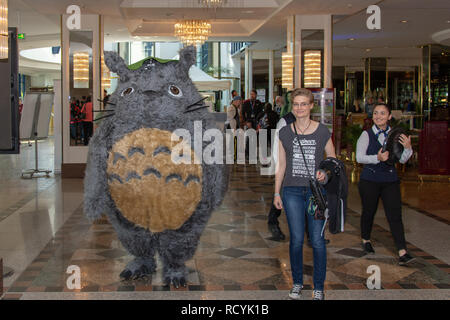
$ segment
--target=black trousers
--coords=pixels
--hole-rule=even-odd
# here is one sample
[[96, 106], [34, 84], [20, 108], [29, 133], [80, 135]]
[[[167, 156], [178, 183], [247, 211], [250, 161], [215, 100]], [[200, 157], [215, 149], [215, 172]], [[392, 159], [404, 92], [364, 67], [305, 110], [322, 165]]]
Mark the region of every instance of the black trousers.
[[360, 180], [358, 187], [362, 202], [361, 229], [361, 237], [365, 240], [370, 240], [375, 215], [377, 210], [379, 198], [381, 197], [386, 215], [395, 244], [398, 250], [406, 249], [406, 243], [404, 233], [404, 227], [402, 222], [401, 207], [402, 209], [400, 187], [399, 182], [381, 183], [363, 180]]
[[84, 145], [88, 145], [89, 143], [89, 141], [93, 133], [93, 122], [87, 121], [83, 121], [84, 140]]

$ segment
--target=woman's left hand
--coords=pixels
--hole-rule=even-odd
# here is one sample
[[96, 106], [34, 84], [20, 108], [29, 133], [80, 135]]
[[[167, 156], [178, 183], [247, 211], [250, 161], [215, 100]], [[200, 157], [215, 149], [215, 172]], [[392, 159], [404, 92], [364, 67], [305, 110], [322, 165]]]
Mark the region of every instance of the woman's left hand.
[[412, 148], [411, 143], [411, 136], [407, 136], [403, 134], [401, 134], [399, 138], [399, 142], [402, 144], [405, 149], [410, 149]]
[[325, 173], [322, 171], [317, 171], [316, 174], [316, 179], [320, 182], [326, 181], [325, 180]]

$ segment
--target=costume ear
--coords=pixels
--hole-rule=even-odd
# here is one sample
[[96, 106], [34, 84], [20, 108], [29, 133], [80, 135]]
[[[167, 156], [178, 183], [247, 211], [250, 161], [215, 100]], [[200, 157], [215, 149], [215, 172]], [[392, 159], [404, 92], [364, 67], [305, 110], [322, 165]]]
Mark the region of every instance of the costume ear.
[[121, 77], [126, 77], [129, 72], [129, 70], [124, 61], [119, 55], [119, 54], [113, 51], [105, 51], [104, 53], [104, 57], [105, 63], [109, 69], [111, 71], [118, 74]]
[[179, 65], [181, 68], [187, 72], [189, 71], [190, 67], [196, 63], [196, 51], [195, 47], [191, 45], [186, 47], [181, 50], [179, 56], [180, 56]]

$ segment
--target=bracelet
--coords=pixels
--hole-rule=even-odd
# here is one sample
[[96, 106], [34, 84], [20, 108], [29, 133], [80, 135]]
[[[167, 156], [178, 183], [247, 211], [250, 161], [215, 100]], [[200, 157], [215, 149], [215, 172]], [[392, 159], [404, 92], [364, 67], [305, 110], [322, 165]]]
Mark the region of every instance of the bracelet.
[[274, 193], [274, 197], [280, 196], [280, 194], [278, 193]]

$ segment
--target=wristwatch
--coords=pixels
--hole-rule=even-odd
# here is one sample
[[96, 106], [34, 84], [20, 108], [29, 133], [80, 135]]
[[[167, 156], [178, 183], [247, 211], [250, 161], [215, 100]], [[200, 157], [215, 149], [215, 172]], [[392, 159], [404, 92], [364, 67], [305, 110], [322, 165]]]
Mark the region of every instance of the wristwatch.
[[280, 196], [280, 194], [278, 193], [274, 193], [274, 197]]

